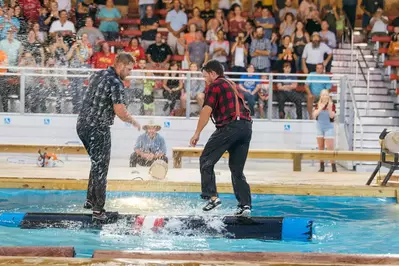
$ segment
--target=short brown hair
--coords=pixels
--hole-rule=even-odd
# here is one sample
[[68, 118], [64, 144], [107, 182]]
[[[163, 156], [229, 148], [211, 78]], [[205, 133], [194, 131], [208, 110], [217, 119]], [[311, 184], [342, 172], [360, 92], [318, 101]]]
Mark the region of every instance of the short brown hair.
[[118, 54], [115, 59], [115, 64], [120, 63], [125, 64], [123, 65], [128, 65], [128, 64], [136, 62], [134, 60], [134, 59], [131, 54], [123, 52], [119, 54]]

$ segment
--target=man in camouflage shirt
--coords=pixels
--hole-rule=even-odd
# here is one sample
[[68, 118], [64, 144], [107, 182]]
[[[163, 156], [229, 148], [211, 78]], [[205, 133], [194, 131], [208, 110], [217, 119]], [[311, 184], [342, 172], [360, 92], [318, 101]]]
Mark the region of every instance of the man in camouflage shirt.
[[107, 219], [104, 208], [106, 196], [107, 176], [109, 166], [111, 147], [111, 140], [110, 127], [114, 122], [115, 114], [123, 121], [130, 123], [140, 130], [140, 125], [127, 111], [125, 104], [125, 95], [123, 81], [129, 74], [133, 67], [134, 60], [130, 54], [122, 53], [117, 56], [114, 63], [114, 66], [94, 73], [89, 79], [89, 87], [84, 97], [83, 104], [78, 117], [77, 126], [77, 132], [91, 159], [91, 167], [88, 186], [87, 197], [84, 208], [93, 210], [93, 219], [103, 220]]

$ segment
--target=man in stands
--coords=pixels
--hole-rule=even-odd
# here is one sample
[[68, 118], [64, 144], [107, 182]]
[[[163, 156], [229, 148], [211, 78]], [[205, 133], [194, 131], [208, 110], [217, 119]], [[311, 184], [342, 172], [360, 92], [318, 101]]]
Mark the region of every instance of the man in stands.
[[272, 33], [273, 29], [276, 24], [275, 18], [271, 16], [271, 12], [270, 11], [267, 7], [263, 6], [262, 8], [262, 12], [260, 13], [263, 15], [255, 20], [256, 25], [262, 27], [264, 30], [264, 38], [269, 39], [270, 41]]
[[201, 18], [205, 20], [206, 24], [207, 25], [210, 19], [214, 18], [215, 16], [215, 11], [211, 9], [211, 1], [209, 0], [205, 0], [204, 3], [204, 11], [203, 9], [200, 13]]
[[[259, 89], [257, 87], [258, 84], [260, 84], [260, 75], [254, 75], [255, 70], [254, 66], [250, 64], [247, 68], [248, 73], [241, 76], [241, 80], [238, 87], [240, 89], [244, 96], [244, 98], [247, 102], [252, 116], [256, 115], [255, 114], [255, 107], [254, 109], [257, 99], [258, 101], [258, 93]], [[253, 81], [255, 80], [259, 80], [259, 81]]]
[[140, 20], [142, 20], [147, 12], [147, 8], [150, 7], [151, 7], [152, 10], [155, 6], [155, 0], [139, 0], [138, 2], [139, 6], [139, 10]]
[[[285, 118], [284, 106], [287, 101], [291, 102], [295, 104], [296, 108], [297, 119], [302, 119], [302, 94], [296, 91], [297, 86], [297, 82], [290, 82], [277, 82], [278, 93], [277, 94], [278, 100], [279, 116], [281, 120]], [[288, 74], [291, 73], [291, 65], [289, 62], [285, 62], [283, 65], [284, 74]], [[296, 79], [292, 76], [286, 75], [282, 75], [277, 78], [279, 80], [289, 80]]]
[[367, 28], [369, 24], [371, 19], [374, 15], [376, 12], [378, 8], [384, 9], [384, 0], [362, 0], [360, 7], [361, 8], [363, 12], [362, 25], [363, 31], [366, 36], [367, 32]]
[[186, 28], [188, 20], [187, 17], [186, 13], [180, 9], [181, 4], [179, 0], [174, 0], [173, 5], [174, 8], [167, 13], [166, 20], [166, 25], [169, 32], [167, 42], [173, 53], [174, 54], [178, 51], [177, 46], [179, 45], [178, 40], [180, 38], [180, 34], [184, 32]]
[[173, 54], [169, 45], [162, 42], [162, 37], [161, 33], [156, 33], [155, 43], [150, 45], [147, 50], [146, 52], [148, 61], [150, 65], [149, 67], [156, 68], [168, 68], [170, 59]]
[[309, 74], [306, 80], [305, 89], [307, 96], [307, 107], [310, 119], [312, 119], [313, 103], [318, 102], [320, 97], [320, 92], [325, 89], [330, 90], [333, 84], [329, 83], [315, 83], [311, 82], [312, 80], [316, 81], [330, 81], [330, 78], [321, 74], [324, 74], [324, 65], [322, 64], [317, 64], [316, 67], [316, 72], [313, 72]]
[[387, 25], [388, 27], [389, 21], [388, 17], [383, 15], [383, 10], [380, 8], [378, 8], [376, 12], [373, 16], [370, 21], [370, 25], [372, 28], [371, 32], [371, 36], [387, 36], [388, 34]]
[[[304, 73], [308, 73], [316, 71], [316, 65], [321, 64], [325, 67], [331, 61], [332, 55], [332, 49], [325, 44], [321, 42], [320, 34], [318, 32], [314, 32], [311, 37], [312, 42], [306, 44], [302, 55], [302, 64]], [[324, 55], [327, 54], [327, 57]]]
[[116, 55], [115, 53], [111, 53], [110, 50], [109, 46], [107, 42], [104, 42], [101, 46], [101, 51], [94, 54], [92, 58], [92, 64], [93, 68], [96, 68], [105, 69], [113, 65]]
[[[327, 21], [322, 21], [321, 25], [321, 29], [322, 29], [320, 32], [321, 41], [325, 43], [329, 48], [334, 49], [336, 48], [337, 44], [336, 36], [335, 33], [329, 30], [329, 25]], [[333, 57], [331, 54], [331, 59], [326, 65], [326, 72], [329, 73], [331, 72], [331, 67], [333, 59]], [[324, 56], [324, 59], [326, 59], [328, 55], [326, 53]]]
[[297, 11], [296, 9], [292, 7], [292, 0], [285, 0], [285, 7], [279, 10], [279, 15], [280, 21], [284, 21], [285, 15], [288, 13], [292, 13], [294, 16], [295, 18], [297, 15]]
[[60, 10], [60, 19], [55, 21], [52, 23], [49, 31], [51, 36], [54, 38], [57, 34], [57, 33], [61, 33], [61, 34], [66, 42], [71, 43], [72, 41], [71, 36], [76, 32], [74, 24], [71, 21], [67, 20], [68, 16], [67, 12], [66, 10], [62, 10], [61, 12]]
[[[139, 111], [140, 115], [144, 115], [143, 92], [144, 94], [144, 79], [142, 78], [135, 78], [133, 77], [144, 76], [147, 74], [144, 71], [146, 68], [147, 63], [145, 59], [140, 59], [138, 65], [131, 74], [132, 78], [130, 82], [130, 89], [126, 89], [126, 99], [127, 105], [128, 105], [134, 102], [134, 99], [138, 99], [140, 104], [140, 109]], [[138, 70], [143, 70], [141, 71]]]
[[201, 66], [208, 61], [209, 54], [208, 49], [209, 51], [209, 48], [206, 42], [203, 37], [203, 35], [201, 31], [197, 31], [195, 35], [195, 40], [191, 43], [188, 46], [188, 50], [189, 66], [192, 62], [197, 64], [197, 66]]
[[141, 40], [141, 45], [145, 51], [146, 50], [150, 45], [155, 43], [155, 39], [159, 25], [159, 18], [155, 15], [154, 14], [153, 7], [149, 4], [146, 8], [146, 13], [144, 17], [140, 20], [140, 29], [142, 33]]
[[256, 29], [255, 35], [256, 39], [253, 39], [251, 44], [250, 47], [251, 63], [255, 68], [255, 72], [270, 72], [271, 65], [269, 55], [270, 55], [271, 45], [270, 40], [266, 39], [264, 36], [264, 30], [262, 26], [258, 26]]

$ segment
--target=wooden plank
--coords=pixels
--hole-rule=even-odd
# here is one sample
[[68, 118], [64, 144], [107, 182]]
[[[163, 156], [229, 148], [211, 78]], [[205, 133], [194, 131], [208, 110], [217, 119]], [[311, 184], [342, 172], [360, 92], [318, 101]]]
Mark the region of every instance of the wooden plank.
[[[296, 195], [319, 196], [334, 196], [357, 197], [384, 197], [395, 198], [397, 188], [388, 187], [357, 185], [347, 186], [342, 185], [336, 186], [337, 185], [285, 184], [251, 184], [251, 192], [254, 194], [263, 194]], [[201, 193], [201, 184], [193, 182], [166, 182], [153, 180], [149, 181], [129, 180], [112, 180], [108, 179], [107, 191], [115, 191], [122, 192], [129, 191], [152, 192], [192, 192]], [[4, 177], [0, 179], [0, 188], [44, 189], [45, 190], [87, 190], [88, 179], [83, 179], [78, 180], [72, 179], [48, 178], [18, 178]], [[217, 189], [219, 193], [233, 193], [233, 191], [231, 183], [217, 183]]]
[[293, 157], [293, 171], [301, 171], [301, 166], [302, 154], [294, 154]]
[[42, 152], [52, 153], [59, 154], [66, 154], [83, 155], [88, 154], [83, 146], [73, 145], [51, 145], [29, 144], [31, 145], [25, 144], [0, 144], [0, 153], [38, 153], [39, 149]]

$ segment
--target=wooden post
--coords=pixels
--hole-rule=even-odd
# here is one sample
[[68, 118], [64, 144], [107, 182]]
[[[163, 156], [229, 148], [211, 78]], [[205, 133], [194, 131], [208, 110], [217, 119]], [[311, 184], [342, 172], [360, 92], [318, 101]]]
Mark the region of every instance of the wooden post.
[[173, 151], [174, 169], [175, 168], [181, 168], [181, 159], [182, 155], [181, 152], [177, 151]]
[[293, 171], [301, 171], [301, 166], [302, 154], [296, 153], [294, 154], [293, 155]]

